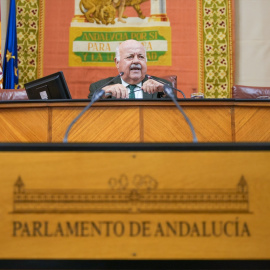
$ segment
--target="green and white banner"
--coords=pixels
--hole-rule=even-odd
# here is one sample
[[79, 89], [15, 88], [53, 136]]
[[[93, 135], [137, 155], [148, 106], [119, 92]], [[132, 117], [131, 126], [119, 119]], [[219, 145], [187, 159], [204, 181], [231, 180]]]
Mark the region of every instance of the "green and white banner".
[[121, 28], [123, 29], [115, 28], [104, 29], [98, 28], [82, 28], [74, 27], [70, 29], [70, 45], [69, 62], [70, 66], [109, 66], [114, 64], [115, 49], [120, 43], [128, 39], [135, 39], [141, 42], [145, 47], [147, 52], [148, 64], [161, 65], [171, 65], [171, 34], [170, 27], [154, 27], [132, 28], [132, 32], [129, 28]]

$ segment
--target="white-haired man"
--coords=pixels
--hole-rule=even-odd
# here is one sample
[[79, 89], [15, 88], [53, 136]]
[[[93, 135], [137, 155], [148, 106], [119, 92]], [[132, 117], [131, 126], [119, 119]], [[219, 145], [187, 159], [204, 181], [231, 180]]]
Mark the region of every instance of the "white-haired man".
[[[124, 72], [123, 76], [120, 78], [118, 77], [105, 87], [101, 88], [105, 91], [104, 97], [108, 96], [119, 99], [148, 99], [159, 98], [164, 95], [163, 88], [163, 84], [160, 83], [152, 79], [148, 79], [146, 75], [147, 69], [147, 62], [146, 51], [143, 45], [139, 42], [135, 40], [126, 40], [120, 44], [120, 46], [116, 49], [115, 62], [117, 68], [119, 73]], [[110, 77], [97, 82], [90, 85], [90, 90], [89, 99], [95, 91], [107, 82], [109, 82], [114, 77]], [[171, 83], [163, 79], [158, 79], [166, 83], [170, 84]]]

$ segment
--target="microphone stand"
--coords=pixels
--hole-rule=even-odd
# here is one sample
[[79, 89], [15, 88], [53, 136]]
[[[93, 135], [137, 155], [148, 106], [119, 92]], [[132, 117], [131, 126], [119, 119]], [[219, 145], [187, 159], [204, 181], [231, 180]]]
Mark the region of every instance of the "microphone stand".
[[193, 126], [191, 122], [181, 107], [178, 103], [173, 92], [172, 87], [167, 84], [164, 84], [164, 92], [170, 97], [184, 117], [190, 128], [192, 133], [193, 139], [193, 143], [198, 143], [198, 139], [197, 139], [195, 131]]

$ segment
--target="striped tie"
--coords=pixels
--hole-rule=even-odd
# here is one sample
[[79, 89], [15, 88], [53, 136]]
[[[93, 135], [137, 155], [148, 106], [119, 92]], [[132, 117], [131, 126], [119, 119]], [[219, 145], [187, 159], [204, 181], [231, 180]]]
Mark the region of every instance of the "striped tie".
[[134, 89], [138, 86], [136, 85], [130, 85], [128, 86], [130, 90], [129, 97], [129, 99], [135, 99], [135, 94]]

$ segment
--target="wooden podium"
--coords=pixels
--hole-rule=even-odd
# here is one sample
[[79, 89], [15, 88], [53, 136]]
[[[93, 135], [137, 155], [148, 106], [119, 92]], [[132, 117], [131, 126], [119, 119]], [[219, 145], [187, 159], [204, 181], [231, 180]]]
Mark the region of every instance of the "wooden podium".
[[269, 216], [270, 206], [269, 192], [270, 188], [270, 104], [266, 101], [207, 100], [184, 100], [179, 102], [193, 124], [200, 143], [191, 145], [191, 132], [183, 117], [171, 101], [99, 101], [71, 129], [68, 145], [61, 143], [68, 125], [88, 103], [84, 100], [37, 102], [4, 102], [0, 104], [0, 176], [0, 269], [182, 269], [228, 269], [237, 268], [270, 269], [270, 220]]
[[265, 269], [270, 266], [269, 232], [270, 222], [269, 214], [270, 206], [269, 192], [270, 188], [270, 143], [236, 144], [226, 143], [196, 144], [48, 144], [0, 144], [0, 199], [1, 203], [0, 216], [0, 269], [156, 269], [178, 269], [182, 267], [196, 269], [216, 267], [220, 269], [242, 268], [254, 266], [254, 269]]
[[[160, 101], [112, 101], [106, 100], [97, 102], [72, 128], [69, 138], [69, 142], [119, 142], [123, 143], [170, 142], [191, 142], [192, 138], [190, 130], [183, 117], [172, 102], [164, 100]], [[266, 100], [255, 101], [217, 100], [181, 100], [179, 103], [193, 124], [199, 142], [270, 142], [270, 103]], [[0, 142], [62, 142], [66, 130], [69, 124], [82, 110], [89, 103], [85, 101], [72, 100], [63, 102], [34, 102], [24, 101], [15, 103], [8, 102], [0, 104]]]

